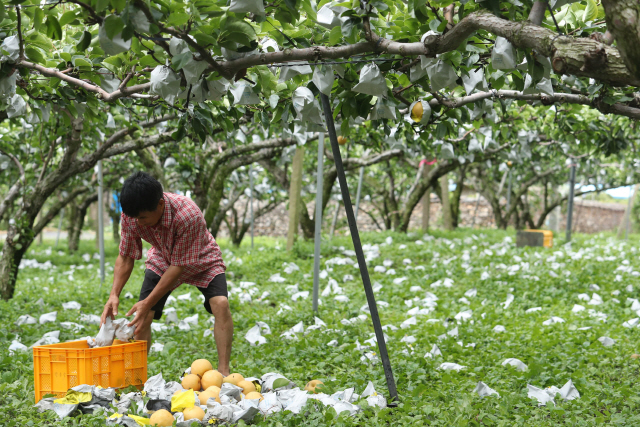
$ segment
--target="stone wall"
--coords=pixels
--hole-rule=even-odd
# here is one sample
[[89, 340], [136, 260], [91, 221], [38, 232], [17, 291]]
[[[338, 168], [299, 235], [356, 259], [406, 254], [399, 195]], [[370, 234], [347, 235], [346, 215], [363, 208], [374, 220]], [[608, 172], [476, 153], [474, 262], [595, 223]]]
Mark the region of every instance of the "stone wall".
[[[574, 204], [573, 227], [573, 232], [592, 233], [616, 230], [624, 216], [625, 205], [576, 199]], [[479, 204], [474, 197], [463, 197], [460, 204], [460, 227], [495, 228], [495, 223], [491, 207], [484, 198], [480, 198]], [[256, 236], [264, 235], [269, 236], [286, 236], [288, 228], [288, 213], [286, 204], [282, 204], [266, 215], [255, 220], [254, 227]], [[384, 225], [371, 204], [363, 202], [358, 217], [358, 227], [360, 231], [376, 231], [381, 230], [366, 212], [372, 213], [383, 229]], [[430, 226], [436, 228], [440, 228], [442, 223], [440, 200], [432, 194], [430, 210]], [[329, 233], [336, 205], [333, 200], [325, 210], [323, 224], [323, 232]], [[419, 229], [422, 224], [422, 203], [414, 209], [410, 224], [410, 229]], [[341, 205], [336, 232], [344, 233], [348, 227], [343, 207]], [[562, 212], [559, 224], [559, 231], [564, 231], [566, 226], [566, 212]], [[307, 208], [312, 217], [315, 210], [315, 203], [309, 203]], [[228, 231], [224, 223], [220, 230], [220, 236], [228, 236]]]

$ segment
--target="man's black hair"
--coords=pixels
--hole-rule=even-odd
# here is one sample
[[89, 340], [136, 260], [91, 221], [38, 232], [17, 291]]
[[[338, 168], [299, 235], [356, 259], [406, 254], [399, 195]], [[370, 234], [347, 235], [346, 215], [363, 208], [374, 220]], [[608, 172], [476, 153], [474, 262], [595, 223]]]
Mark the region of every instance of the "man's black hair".
[[130, 217], [137, 217], [141, 212], [146, 211], [150, 212], [155, 210], [158, 206], [160, 200], [163, 196], [163, 189], [161, 183], [149, 174], [145, 172], [140, 171], [134, 173], [124, 182], [120, 196], [120, 201], [123, 213]]

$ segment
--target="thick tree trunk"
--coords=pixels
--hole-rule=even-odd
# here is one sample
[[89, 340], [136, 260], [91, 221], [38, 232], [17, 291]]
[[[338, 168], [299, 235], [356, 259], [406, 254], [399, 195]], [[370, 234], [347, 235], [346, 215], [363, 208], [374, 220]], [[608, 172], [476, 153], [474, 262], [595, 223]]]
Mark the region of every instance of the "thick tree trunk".
[[628, 70], [636, 79], [640, 79], [640, 2], [637, 0], [603, 0], [602, 5], [605, 11], [605, 17], [608, 31], [612, 33], [614, 37], [621, 56]]
[[300, 206], [302, 201], [301, 196], [303, 170], [304, 152], [304, 147], [298, 146], [296, 150], [292, 163], [292, 169], [290, 181], [289, 196], [289, 221], [287, 239], [287, 249], [288, 251], [292, 250], [298, 234], [299, 220], [301, 209], [304, 205]]
[[[430, 195], [431, 191], [427, 190], [422, 197], [422, 206], [423, 210], [422, 221], [422, 231], [426, 233], [429, 231], [430, 213]], [[423, 176], [424, 180], [428, 180], [430, 169], [431, 171], [431, 165], [425, 164], [423, 170]]]
[[73, 231], [78, 220], [79, 209], [76, 200], [74, 200], [68, 204], [66, 208], [68, 222], [67, 229], [67, 237], [68, 235], [67, 241], [69, 252], [75, 252], [78, 248], [77, 246], [73, 247], [72, 240]]
[[91, 204], [96, 202], [99, 194], [95, 193], [82, 200], [82, 202], [77, 206], [76, 219], [73, 224], [70, 224], [70, 229], [68, 239], [69, 252], [74, 252], [78, 250], [82, 231], [84, 225], [87, 212]]
[[458, 228], [459, 223], [460, 211], [460, 203], [462, 194], [464, 187], [464, 182], [466, 175], [466, 170], [467, 166], [463, 164], [458, 170], [458, 178], [456, 184], [456, 188], [452, 194], [450, 200], [450, 208], [451, 214], [452, 228], [454, 229]]
[[34, 239], [28, 228], [20, 228], [15, 224], [9, 227], [3, 250], [2, 257], [0, 260], [0, 298], [7, 300], [13, 297], [19, 269], [19, 266], [24, 255]]
[[442, 219], [443, 223], [443, 228], [449, 231], [453, 230], [453, 226], [452, 217], [451, 207], [449, 199], [449, 184], [447, 175], [445, 174], [440, 178], [441, 192]]

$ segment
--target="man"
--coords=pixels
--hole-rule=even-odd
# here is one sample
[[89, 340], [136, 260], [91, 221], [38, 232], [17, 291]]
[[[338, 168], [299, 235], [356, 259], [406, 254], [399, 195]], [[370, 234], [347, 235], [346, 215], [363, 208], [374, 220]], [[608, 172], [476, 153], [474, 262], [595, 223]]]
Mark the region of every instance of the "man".
[[115, 264], [113, 286], [101, 318], [102, 323], [118, 314], [119, 297], [133, 270], [135, 261], [142, 256], [142, 238], [153, 246], [147, 253], [145, 276], [138, 301], [126, 315], [136, 315], [129, 325], [136, 326], [135, 339], [147, 341], [148, 351], [151, 346], [151, 323], [161, 318], [164, 306], [171, 292], [183, 283], [196, 286], [204, 296], [204, 308], [215, 317], [214, 336], [218, 353], [218, 371], [226, 376], [230, 374], [229, 365], [233, 333], [233, 323], [229, 306], [225, 271], [226, 267], [222, 261], [220, 248], [208, 230], [202, 213], [195, 203], [187, 197], [163, 192], [162, 184], [145, 172], [136, 172], [125, 181], [121, 192], [120, 201], [122, 209], [120, 251]]

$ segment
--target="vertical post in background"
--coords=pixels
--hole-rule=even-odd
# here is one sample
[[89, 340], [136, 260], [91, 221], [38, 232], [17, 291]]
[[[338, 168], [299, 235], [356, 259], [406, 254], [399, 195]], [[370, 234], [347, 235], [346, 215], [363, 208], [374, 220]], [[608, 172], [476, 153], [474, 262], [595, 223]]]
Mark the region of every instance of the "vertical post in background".
[[[422, 217], [422, 229], [425, 234], [429, 231], [430, 215], [430, 203], [431, 187], [429, 186], [427, 190], [423, 196], [422, 203], [423, 212]], [[428, 177], [431, 169], [431, 165], [427, 164], [426, 161], [423, 167], [423, 178], [426, 180]]]
[[313, 311], [318, 312], [319, 284], [319, 271], [320, 263], [321, 241], [322, 216], [323, 178], [323, 165], [324, 143], [324, 133], [320, 131], [318, 139], [317, 177], [316, 202], [315, 213], [314, 258], [313, 305]]
[[[63, 207], [60, 212], [58, 228], [56, 237], [55, 246], [56, 247], [58, 246], [60, 235], [63, 222], [64, 214], [65, 209]], [[40, 232], [42, 233], [45, 231], [44, 230]]]
[[253, 198], [253, 194], [254, 190], [253, 181], [253, 166], [251, 163], [249, 170], [250, 199], [249, 205], [250, 215], [250, 228], [251, 244], [251, 248], [254, 249], [254, 221]]
[[453, 230], [452, 216], [450, 203], [449, 198], [449, 186], [448, 175], [446, 174], [440, 178], [442, 211], [443, 225], [444, 230]]
[[289, 202], [289, 222], [287, 244], [287, 250], [290, 251], [293, 247], [297, 236], [299, 225], [300, 200], [302, 184], [302, 175], [304, 152], [304, 147], [298, 146], [296, 149], [292, 164], [292, 170], [290, 183]]
[[509, 169], [508, 176], [507, 200], [506, 207], [506, 212], [508, 215], [509, 210], [511, 206], [511, 199], [513, 174], [512, 169]]
[[331, 239], [334, 235], [338, 217], [340, 210], [340, 201], [336, 199], [336, 210], [335, 210], [330, 230], [330, 237]]
[[345, 210], [357, 259], [358, 265], [360, 271], [377, 342], [389, 392], [389, 402], [397, 402], [398, 398], [396, 386], [387, 350], [386, 343], [380, 320], [376, 303], [356, 222], [352, 206], [343, 165], [339, 146], [334, 125], [332, 112], [329, 97], [322, 93], [320, 95], [323, 106], [324, 114], [327, 124], [327, 128], [332, 149]]
[[98, 169], [98, 238], [100, 261], [100, 284], [104, 283], [105, 279], [105, 263], [104, 240], [104, 198], [103, 177], [102, 160], [100, 160], [97, 165]]
[[628, 239], [628, 236], [630, 232], [631, 224], [631, 217], [635, 203], [636, 198], [637, 196], [639, 184], [636, 184], [633, 189], [633, 193], [631, 197], [631, 201], [629, 211], [629, 215], [627, 219], [627, 223], [625, 239]]
[[631, 189], [629, 196], [627, 205], [623, 219], [618, 229], [617, 238], [621, 239], [624, 231], [624, 237], [626, 241], [630, 232], [631, 217], [632, 211], [638, 191], [638, 183]]
[[566, 235], [566, 242], [571, 242], [572, 224], [573, 208], [574, 200], [575, 178], [576, 169], [576, 165], [572, 164], [571, 166], [569, 188], [568, 207], [567, 212]]
[[355, 217], [356, 223], [358, 218], [359, 207], [361, 196], [361, 191], [363, 179], [364, 171], [364, 167], [361, 167], [360, 170], [357, 191], [355, 209]]

